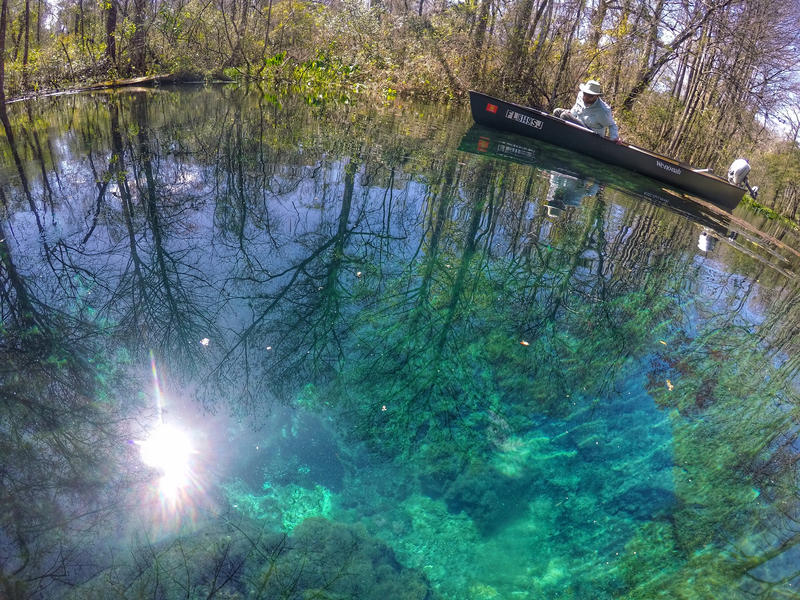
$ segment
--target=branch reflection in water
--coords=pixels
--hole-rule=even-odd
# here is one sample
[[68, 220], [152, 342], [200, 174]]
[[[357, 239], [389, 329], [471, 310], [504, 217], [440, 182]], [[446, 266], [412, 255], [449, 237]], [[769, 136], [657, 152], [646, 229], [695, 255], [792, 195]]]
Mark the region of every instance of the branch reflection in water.
[[[287, 96], [278, 104], [256, 91], [212, 87], [58, 98], [25, 105], [7, 119], [0, 243], [2, 334], [2, 585], [6, 597], [104, 597], [114, 588], [149, 597], [231, 596], [292, 599], [327, 592], [341, 598], [652, 598], [658, 592], [688, 598], [700, 586], [721, 598], [790, 589], [797, 522], [795, 379], [800, 369], [794, 325], [798, 316], [795, 239], [790, 231], [757, 232], [740, 214], [715, 214], [660, 188], [640, 192], [636, 178], [539, 145], [507, 157], [457, 151], [469, 124], [458, 109], [444, 115], [413, 106], [375, 112], [342, 106], [311, 106]], [[699, 229], [719, 242], [698, 246]], [[142, 384], [151, 368], [154, 394]]]

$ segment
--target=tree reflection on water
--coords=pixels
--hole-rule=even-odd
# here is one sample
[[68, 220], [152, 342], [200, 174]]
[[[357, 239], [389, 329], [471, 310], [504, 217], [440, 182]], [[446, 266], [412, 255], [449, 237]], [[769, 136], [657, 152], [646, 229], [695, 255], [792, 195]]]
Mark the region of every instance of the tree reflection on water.
[[[247, 597], [542, 598], [746, 597], [780, 592], [790, 598], [797, 581], [797, 440], [796, 263], [790, 231], [762, 240], [735, 214], [698, 222], [644, 199], [597, 166], [588, 192], [555, 215], [546, 205], [553, 179], [547, 169], [455, 151], [468, 124], [458, 110], [422, 118], [418, 107], [373, 113], [349, 107], [268, 102], [257, 92], [211, 87], [48, 99], [5, 109], [0, 224], [2, 444], [0, 583], [7, 597], [190, 597], [240, 594]], [[158, 418], [148, 371], [152, 351], [173, 395], [194, 399], [207, 411], [233, 414], [256, 432], [234, 425], [206, 435], [202, 499], [169, 522], [161, 518], [139, 527], [156, 474], [140, 464], [135, 445]], [[715, 248], [698, 252], [697, 237], [711, 226], [720, 229]], [[226, 447], [233, 466], [212, 468]], [[188, 417], [177, 405], [169, 419]]]

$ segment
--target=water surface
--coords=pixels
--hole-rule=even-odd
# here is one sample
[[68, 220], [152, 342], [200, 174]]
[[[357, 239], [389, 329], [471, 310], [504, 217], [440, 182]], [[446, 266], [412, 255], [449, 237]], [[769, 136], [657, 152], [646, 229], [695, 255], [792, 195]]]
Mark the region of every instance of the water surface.
[[0, 246], [1, 455], [0, 586], [6, 597], [136, 598], [599, 599], [796, 597], [800, 578], [797, 443], [797, 237], [775, 226], [763, 232], [745, 208], [728, 215], [648, 180], [546, 145], [475, 128], [463, 107], [318, 105], [300, 95], [279, 99], [256, 90], [211, 86], [61, 96], [10, 106], [2, 140]]

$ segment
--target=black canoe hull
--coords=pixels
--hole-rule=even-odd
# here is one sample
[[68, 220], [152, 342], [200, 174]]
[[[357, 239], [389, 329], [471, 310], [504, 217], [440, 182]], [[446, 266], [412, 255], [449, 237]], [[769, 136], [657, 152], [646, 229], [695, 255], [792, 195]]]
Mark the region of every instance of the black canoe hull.
[[541, 111], [501, 100], [475, 91], [469, 91], [473, 119], [480, 124], [537, 139], [582, 153], [606, 163], [622, 167], [665, 183], [705, 199], [726, 210], [732, 211], [744, 196], [746, 189], [729, 184], [726, 180], [709, 173], [697, 171], [675, 160], [626, 144], [618, 144], [579, 125], [568, 122]]

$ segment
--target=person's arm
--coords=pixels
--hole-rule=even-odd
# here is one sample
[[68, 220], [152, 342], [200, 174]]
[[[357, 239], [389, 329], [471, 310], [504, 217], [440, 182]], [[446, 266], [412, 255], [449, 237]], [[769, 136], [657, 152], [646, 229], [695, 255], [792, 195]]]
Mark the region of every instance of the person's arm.
[[613, 141], [619, 141], [619, 132], [618, 127], [615, 121], [612, 116], [610, 120], [610, 123], [608, 127], [609, 133], [609, 138]]
[[569, 111], [572, 116], [577, 118], [582, 112], [585, 106], [582, 101], [581, 93], [579, 92], [577, 97], [573, 106]]
[[613, 141], [619, 141], [619, 130], [612, 113], [612, 112], [609, 106], [606, 112], [608, 133], [608, 138]]

